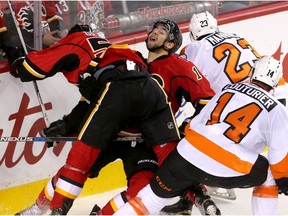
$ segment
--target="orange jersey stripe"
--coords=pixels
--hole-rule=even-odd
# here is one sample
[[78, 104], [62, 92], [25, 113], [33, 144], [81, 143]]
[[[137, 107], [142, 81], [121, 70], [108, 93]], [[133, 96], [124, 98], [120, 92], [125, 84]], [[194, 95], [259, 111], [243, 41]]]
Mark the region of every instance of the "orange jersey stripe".
[[131, 206], [137, 214], [138, 215], [148, 215], [149, 213], [149, 212], [142, 202], [140, 198], [136, 197], [132, 198], [132, 199], [128, 201]]
[[[270, 163], [270, 168], [274, 178], [277, 179], [284, 177], [287, 177], [288, 175], [288, 165], [287, 167], [288, 161], [288, 154], [286, 154], [286, 155], [279, 163], [271, 165]], [[278, 171], [281, 170], [281, 172]]]
[[277, 198], [278, 196], [278, 189], [276, 185], [272, 185], [274, 186], [263, 186], [255, 187], [253, 190], [253, 196], [257, 197], [268, 198]]
[[282, 77], [278, 83], [278, 86], [285, 85], [286, 82], [284, 78]]
[[225, 166], [230, 168], [240, 173], [244, 174], [248, 174], [252, 168], [252, 164], [249, 162], [241, 160], [241, 159], [234, 154], [224, 149], [205, 137], [195, 131], [190, 129], [186, 134], [186, 138], [189, 142], [192, 145], [200, 151], [216, 161], [217, 161]]

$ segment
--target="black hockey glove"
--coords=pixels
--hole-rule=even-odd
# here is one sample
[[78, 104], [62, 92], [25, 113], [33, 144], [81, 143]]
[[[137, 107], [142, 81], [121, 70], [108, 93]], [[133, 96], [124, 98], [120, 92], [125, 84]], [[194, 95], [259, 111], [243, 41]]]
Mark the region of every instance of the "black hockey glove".
[[181, 139], [185, 137], [185, 128], [190, 121], [191, 121], [191, 117], [187, 117], [189, 118], [184, 119], [181, 125], [178, 129], [179, 130]]
[[[51, 124], [48, 128], [44, 128], [40, 133], [41, 136], [44, 137], [59, 137], [66, 136], [67, 134], [68, 129], [68, 125], [66, 123], [64, 119], [60, 119], [62, 120], [58, 120], [52, 123]], [[49, 148], [57, 145], [60, 142], [45, 142], [47, 143], [47, 147]]]
[[94, 101], [96, 99], [99, 92], [101, 88], [99, 83], [98, 82], [94, 77], [95, 76], [89, 76], [80, 81], [79, 86], [79, 90], [83, 97], [90, 101]]
[[287, 196], [288, 194], [288, 178], [281, 178], [279, 179], [275, 179], [276, 183], [278, 187], [278, 193], [281, 194], [283, 193], [284, 194]]
[[18, 67], [22, 64], [25, 59], [25, 57], [21, 57], [17, 59], [11, 64], [10, 70], [10, 74], [16, 78], [19, 78], [20, 77], [17, 68], [18, 70]]

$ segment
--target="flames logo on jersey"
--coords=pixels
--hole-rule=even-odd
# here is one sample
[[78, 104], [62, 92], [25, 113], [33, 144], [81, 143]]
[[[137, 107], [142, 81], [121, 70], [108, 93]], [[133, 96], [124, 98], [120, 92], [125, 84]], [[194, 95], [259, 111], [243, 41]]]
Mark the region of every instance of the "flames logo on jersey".
[[[30, 4], [30, 5], [22, 7], [17, 14], [17, 19], [21, 28], [27, 30], [28, 32], [32, 32], [34, 31], [33, 24], [33, 4]], [[47, 16], [46, 10], [43, 5], [41, 5], [42, 15], [42, 19]]]

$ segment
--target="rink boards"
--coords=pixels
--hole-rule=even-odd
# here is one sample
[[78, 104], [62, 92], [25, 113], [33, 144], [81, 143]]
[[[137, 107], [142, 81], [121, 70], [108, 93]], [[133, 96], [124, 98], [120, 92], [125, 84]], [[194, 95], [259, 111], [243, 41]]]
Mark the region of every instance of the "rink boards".
[[[66, 157], [71, 146], [71, 142], [61, 143], [57, 147], [48, 149], [43, 143], [38, 143], [29, 142], [25, 143], [7, 142], [0, 142], [0, 214], [13, 214], [19, 210], [34, 202], [38, 194], [47, 181], [65, 162]], [[8, 73], [0, 73], [0, 96], [1, 102], [0, 111], [1, 115], [0, 120], [0, 136], [36, 136], [45, 125], [35, 91], [32, 83], [23, 83], [19, 80], [14, 78]], [[246, 38], [255, 48], [261, 54], [274, 54], [275, 57], [283, 61], [284, 71], [284, 76], [288, 81], [288, 32], [280, 20], [288, 20], [288, 11], [276, 10], [266, 14], [268, 10], [257, 16], [247, 19], [239, 18], [238, 21], [231, 19], [229, 24], [229, 17], [219, 17], [220, 29], [223, 31], [236, 33]], [[60, 118], [65, 114], [69, 113], [79, 100], [80, 95], [76, 87], [68, 83], [60, 73], [55, 76], [38, 83], [42, 98], [46, 108], [49, 119], [51, 122]], [[81, 196], [85, 196], [100, 193], [121, 187], [125, 187], [126, 181], [120, 161], [116, 161], [105, 168], [97, 179], [90, 180], [86, 183]], [[144, 43], [139, 41], [139, 38], [145, 39], [144, 32], [142, 36], [138, 36], [131, 48], [138, 50], [147, 56], [147, 51]], [[184, 106], [181, 110], [182, 116], [178, 117], [179, 121], [191, 112], [191, 107]], [[189, 41], [188, 33], [183, 33], [183, 45], [186, 45]], [[188, 24], [180, 26], [187, 31]], [[123, 38], [120, 41], [126, 42]]]

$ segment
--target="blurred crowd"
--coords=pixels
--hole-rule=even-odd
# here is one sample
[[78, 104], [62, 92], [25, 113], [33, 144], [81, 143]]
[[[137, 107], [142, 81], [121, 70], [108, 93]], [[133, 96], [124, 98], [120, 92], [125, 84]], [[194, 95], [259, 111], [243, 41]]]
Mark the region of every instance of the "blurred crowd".
[[[32, 51], [49, 47], [67, 35], [68, 29], [77, 24], [87, 24], [91, 26], [93, 31], [106, 38], [110, 38], [129, 33], [144, 30], [147, 24], [156, 19], [161, 18], [170, 18], [178, 23], [182, 22], [189, 21], [193, 13], [203, 10], [209, 10], [215, 15], [260, 4], [267, 3], [267, 1], [199, 1], [182, 1], [178, 0], [172, 1], [103, 1], [94, 1], [83, 0], [71, 1], [64, 0], [44, 1], [40, 2], [41, 13], [37, 13], [42, 21], [35, 20], [34, 9], [34, 1], [0, 1], [0, 59], [8, 59], [10, 65], [16, 59]], [[40, 47], [35, 45], [35, 38], [41, 37], [42, 42]], [[37, 28], [39, 35], [35, 34]], [[25, 44], [25, 48], [23, 50], [23, 44]], [[15, 24], [16, 19], [17, 25]]]

